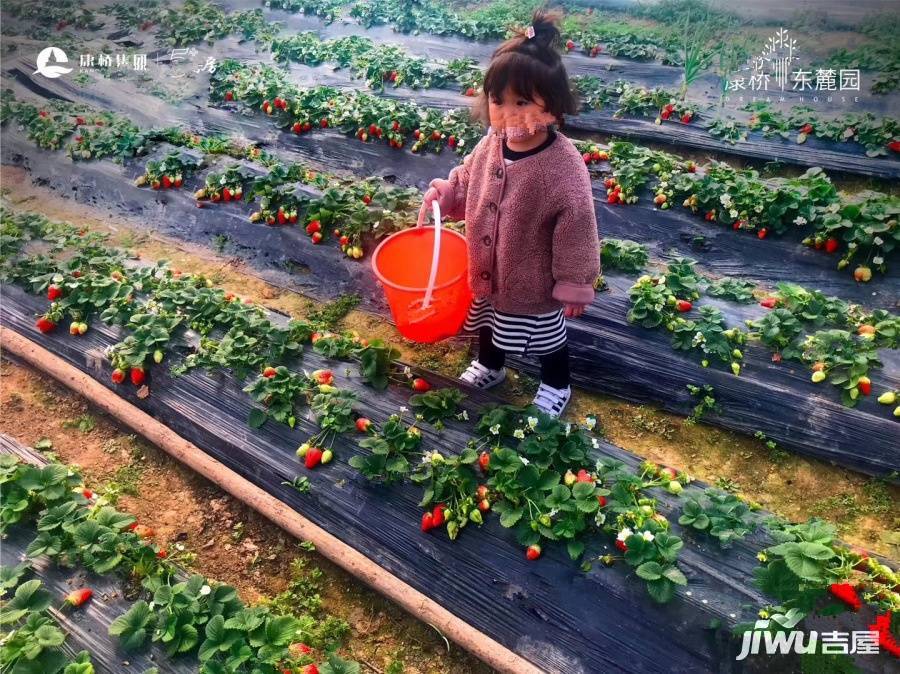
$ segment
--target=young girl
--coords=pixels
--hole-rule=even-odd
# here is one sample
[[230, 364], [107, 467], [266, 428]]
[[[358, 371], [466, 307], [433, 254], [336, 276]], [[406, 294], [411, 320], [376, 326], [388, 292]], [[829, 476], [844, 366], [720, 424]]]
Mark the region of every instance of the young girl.
[[578, 106], [555, 43], [559, 41], [558, 14], [538, 10], [530, 26], [497, 48], [485, 76], [483, 97], [476, 106], [476, 117], [491, 123], [487, 134], [447, 179], [432, 180], [419, 214], [419, 225], [425, 224], [437, 199], [442, 213], [456, 220], [465, 219], [469, 258], [470, 284], [475, 297], [463, 330], [479, 334], [479, 355], [459, 378], [466, 383], [484, 389], [500, 384], [506, 376], [504, 365], [506, 353], [539, 357], [542, 380], [533, 403], [544, 412], [559, 417], [571, 397], [565, 318], [579, 317], [594, 298], [594, 283], [600, 271], [598, 231], [588, 170], [573, 143], [553, 128], [568, 114], [576, 114]]

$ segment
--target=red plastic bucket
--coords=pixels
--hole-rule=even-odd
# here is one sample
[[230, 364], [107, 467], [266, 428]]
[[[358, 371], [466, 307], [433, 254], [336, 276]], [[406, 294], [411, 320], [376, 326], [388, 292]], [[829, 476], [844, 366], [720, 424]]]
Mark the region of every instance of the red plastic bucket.
[[[389, 236], [376, 248], [372, 260], [373, 271], [382, 286], [397, 328], [404, 337], [417, 342], [430, 343], [458, 334], [464, 322], [473, 297], [468, 280], [468, 253], [465, 238], [459, 233], [438, 227], [421, 227], [408, 229]], [[427, 291], [433, 274], [430, 298]], [[436, 260], [436, 269], [432, 269], [432, 260]], [[436, 231], [440, 238], [436, 245], [435, 239]], [[435, 209], [438, 222], [440, 213]]]

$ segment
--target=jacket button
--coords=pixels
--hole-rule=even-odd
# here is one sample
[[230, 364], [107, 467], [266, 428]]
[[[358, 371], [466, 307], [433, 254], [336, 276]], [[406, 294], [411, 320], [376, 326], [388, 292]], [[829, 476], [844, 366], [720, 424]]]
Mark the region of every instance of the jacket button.
[[480, 276], [484, 280], [489, 280], [490, 278], [490, 273], [486, 271], [483, 271]]
[[498, 167], [495, 172], [495, 174], [498, 179], [503, 177], [503, 169]]
[[491, 201], [488, 205], [488, 209], [492, 212], [496, 212], [497, 208], [497, 207], [496, 203], [492, 202]]
[[483, 243], [488, 246], [492, 245], [491, 244], [491, 237], [489, 236], [484, 236], [483, 239]]

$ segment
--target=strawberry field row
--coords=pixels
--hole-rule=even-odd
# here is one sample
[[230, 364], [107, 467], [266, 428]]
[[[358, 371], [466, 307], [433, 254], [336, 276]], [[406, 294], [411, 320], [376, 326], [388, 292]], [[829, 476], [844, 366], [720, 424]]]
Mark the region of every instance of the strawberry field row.
[[[315, 468], [331, 450], [331, 440], [348, 431], [363, 434], [362, 453], [349, 462], [370, 479], [389, 483], [409, 477], [424, 490], [420, 505], [429, 507], [422, 519], [422, 529], [444, 528], [453, 540], [466, 525], [478, 526], [487, 512], [498, 512], [501, 525], [515, 528], [518, 542], [527, 548], [528, 559], [541, 557], [541, 545], [549, 539], [565, 541], [573, 558], [585, 555], [584, 539], [595, 527], [612, 535], [623, 557], [610, 553], [599, 558], [606, 565], [621, 559], [635, 567], [655, 600], [664, 602], [685, 579], [675, 564], [683, 543], [660, 512], [658, 499], [648, 489], [665, 485], [671, 494], [678, 494], [689, 477], [645, 463], [636, 472], [602, 458], [594, 470], [586, 469], [590, 450], [599, 446], [590, 433], [596, 422], [590, 418], [579, 424], [564, 424], [524, 410], [500, 406], [482, 410], [470, 444], [460, 455], [422, 449], [422, 424], [468, 416], [441, 389], [414, 396], [409, 402], [419, 417], [408, 422], [403, 408], [379, 424], [354, 418], [355, 395], [334, 387], [334, 375], [325, 369], [302, 377], [284, 366], [272, 367], [280, 360], [299, 355], [296, 351], [273, 351], [246, 367], [261, 373], [247, 390], [263, 404], [250, 417], [254, 427], [270, 418], [292, 427], [302, 417], [292, 408], [313, 391], [311, 404], [320, 428], [300, 450], [307, 467]], [[252, 343], [241, 346], [236, 332], [259, 312], [206, 287], [201, 278], [137, 271], [122, 267], [117, 279], [101, 264], [96, 272], [83, 265], [86, 255], [97, 258], [99, 241], [71, 229], [50, 227], [50, 239], [62, 247], [82, 252], [65, 261], [63, 293], [77, 296], [82, 278], [107, 278], [134, 288], [122, 297], [118, 294], [104, 313], [131, 312], [127, 325], [133, 334], [118, 344], [145, 342], [144, 359], [153, 347], [164, 347], [169, 341], [146, 343], [142, 337], [143, 315], [163, 316], [174, 307], [203, 334], [212, 324], [234, 327], [220, 339], [210, 341], [205, 350], [210, 355], [229, 345], [216, 367], [241, 368], [226, 355], [253, 349]], [[781, 527], [783, 543], [767, 549], [761, 577], [777, 590], [778, 606], [763, 609], [769, 614], [793, 617], [808, 611], [829, 593], [847, 596], [833, 584], [866, 575], [864, 597], [883, 608], [897, 605], [896, 578], [882, 566], [832, 543], [833, 531], [813, 524]], [[708, 501], [693, 492], [679, 519], [702, 532], [706, 527], [700, 515], [736, 518], [748, 532], [755, 522], [711, 492]], [[316, 352], [343, 357], [361, 346], [358, 338], [335, 335], [311, 335]], [[46, 222], [5, 217], [7, 241], [14, 242], [25, 232], [32, 236], [46, 228]], [[816, 543], [816, 569], [805, 563], [801, 576], [791, 560], [812, 541]], [[149, 301], [134, 313], [134, 292], [148, 293]], [[25, 256], [25, 267], [33, 271], [47, 260]], [[212, 296], [208, 309], [184, 295]], [[290, 340], [268, 338], [275, 343], [303, 342], [303, 335], [292, 332]], [[120, 345], [108, 350], [114, 361], [122, 355]], [[128, 360], [131, 369], [142, 368], [145, 361]], [[35, 286], [39, 290], [47, 279], [38, 274]], [[210, 323], [198, 323], [198, 315], [207, 316]], [[321, 397], [329, 399], [328, 405], [315, 401]], [[141, 377], [136, 384], [154, 383]]]
[[[127, 654], [145, 650], [156, 642], [169, 658], [198, 657], [200, 674], [329, 674], [360, 672], [358, 664], [340, 659], [333, 652], [346, 630], [329, 617], [297, 610], [294, 615], [280, 614], [264, 606], [246, 607], [233, 587], [196, 574], [186, 576], [164, 547], [154, 542], [154, 529], [115, 508], [115, 497], [88, 489], [78, 471], [56, 462], [41, 466], [20, 462], [14, 455], [0, 453], [0, 483], [3, 487], [0, 530], [6, 535], [12, 526], [35, 531], [25, 551], [25, 561], [14, 568], [5, 567], [4, 589], [15, 589], [15, 596], [4, 604], [0, 623], [10, 628], [0, 652], [0, 664], [11, 671], [40, 671], [49, 674], [93, 674], [86, 651], [68, 665], [61, 649], [64, 637], [45, 612], [53, 600], [39, 579], [23, 580], [34, 572], [32, 563], [45, 557], [62, 567], [76, 566], [102, 576], [114, 575], [140, 588], [140, 598], [108, 625], [108, 632]], [[69, 592], [64, 603], [78, 611], [90, 611], [92, 603], [100, 600], [91, 588], [83, 587]], [[317, 667], [313, 648], [326, 662]]]

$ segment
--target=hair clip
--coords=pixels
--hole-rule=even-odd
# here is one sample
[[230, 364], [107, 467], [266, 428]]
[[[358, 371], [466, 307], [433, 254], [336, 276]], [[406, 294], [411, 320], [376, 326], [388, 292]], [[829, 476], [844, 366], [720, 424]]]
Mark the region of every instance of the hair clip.
[[525, 33], [528, 39], [531, 39], [535, 37], [535, 30], [533, 25], [529, 25], [527, 28]]

